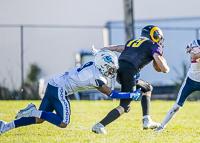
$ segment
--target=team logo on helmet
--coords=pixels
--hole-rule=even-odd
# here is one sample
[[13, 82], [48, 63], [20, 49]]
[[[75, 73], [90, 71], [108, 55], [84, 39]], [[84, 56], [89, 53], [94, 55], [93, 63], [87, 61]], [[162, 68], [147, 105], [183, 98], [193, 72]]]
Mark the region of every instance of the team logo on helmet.
[[109, 56], [105, 56], [103, 57], [104, 61], [108, 63], [112, 62], [113, 64], [113, 61], [110, 55]]

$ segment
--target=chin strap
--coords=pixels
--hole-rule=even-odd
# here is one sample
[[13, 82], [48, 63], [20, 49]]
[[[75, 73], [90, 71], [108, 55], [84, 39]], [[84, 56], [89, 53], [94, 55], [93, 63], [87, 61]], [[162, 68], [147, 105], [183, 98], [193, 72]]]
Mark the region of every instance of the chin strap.
[[112, 90], [112, 91], [108, 96], [111, 98], [128, 99], [138, 100], [139, 98], [142, 94], [140, 92], [141, 89], [140, 88], [135, 91], [131, 92], [116, 92]]

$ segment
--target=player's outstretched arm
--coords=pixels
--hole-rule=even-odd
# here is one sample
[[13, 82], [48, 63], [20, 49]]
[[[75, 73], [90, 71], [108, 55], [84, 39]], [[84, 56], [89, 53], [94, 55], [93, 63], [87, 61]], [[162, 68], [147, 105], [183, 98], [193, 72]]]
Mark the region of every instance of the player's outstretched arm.
[[157, 53], [155, 52], [153, 56], [154, 59], [159, 67], [163, 73], [168, 73], [170, 70], [169, 66], [167, 64], [166, 59]]
[[115, 51], [121, 53], [122, 53], [125, 47], [124, 45], [111, 45], [101, 48], [101, 50], [106, 50]]
[[112, 90], [108, 87], [106, 86], [102, 86], [104, 87], [96, 87], [99, 91], [105, 94], [111, 98], [126, 99], [130, 99], [130, 98], [134, 100], [138, 100], [138, 99], [141, 95], [140, 90], [141, 90], [140, 88], [135, 91], [131, 92], [116, 92]]

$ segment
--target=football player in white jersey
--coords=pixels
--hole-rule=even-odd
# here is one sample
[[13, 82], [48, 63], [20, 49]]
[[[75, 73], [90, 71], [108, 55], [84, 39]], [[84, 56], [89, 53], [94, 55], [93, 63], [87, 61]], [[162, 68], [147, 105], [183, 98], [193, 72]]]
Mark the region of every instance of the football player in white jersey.
[[[0, 134], [4, 133], [11, 129], [23, 126], [34, 124], [39, 124], [47, 121], [61, 128], [65, 128], [70, 122], [70, 104], [66, 96], [73, 93], [80, 91], [87, 90], [96, 89], [112, 98], [121, 98], [126, 99], [126, 98], [130, 99], [137, 100], [140, 96], [139, 90], [134, 91], [130, 93], [131, 92], [116, 92], [110, 89], [107, 85], [107, 77], [113, 78], [116, 73], [118, 66], [118, 58], [112, 51], [102, 50], [96, 54], [94, 60], [87, 63], [82, 67], [80, 68], [75, 67], [68, 72], [66, 72], [61, 76], [53, 79], [48, 83], [44, 97], [42, 101], [38, 110], [37, 110], [36, 106], [32, 103], [28, 105], [25, 109], [20, 110], [16, 116], [16, 120], [7, 123], [4, 121], [0, 120]], [[52, 112], [55, 110], [56, 114]]]
[[187, 45], [186, 50], [190, 55], [190, 60], [191, 64], [186, 76], [184, 82], [183, 82], [178, 94], [177, 99], [174, 105], [168, 112], [158, 128], [153, 131], [163, 131], [163, 130], [167, 125], [169, 122], [182, 107], [190, 94], [196, 91], [200, 91], [200, 39], [196, 39], [198, 40], [194, 40], [189, 44]]

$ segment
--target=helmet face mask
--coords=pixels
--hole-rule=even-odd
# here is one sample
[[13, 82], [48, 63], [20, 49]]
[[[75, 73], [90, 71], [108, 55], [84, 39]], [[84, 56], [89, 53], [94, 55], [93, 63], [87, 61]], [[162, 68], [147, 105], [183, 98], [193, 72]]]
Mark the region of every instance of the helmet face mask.
[[141, 37], [145, 37], [155, 42], [156, 42], [163, 47], [164, 47], [164, 37], [163, 33], [161, 29], [153, 25], [149, 25], [143, 28], [141, 33]]
[[95, 57], [95, 66], [98, 68], [102, 75], [106, 76], [104, 77], [112, 78], [114, 77], [118, 68], [118, 59], [116, 55], [112, 52], [107, 50], [102, 50], [98, 52]]

